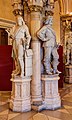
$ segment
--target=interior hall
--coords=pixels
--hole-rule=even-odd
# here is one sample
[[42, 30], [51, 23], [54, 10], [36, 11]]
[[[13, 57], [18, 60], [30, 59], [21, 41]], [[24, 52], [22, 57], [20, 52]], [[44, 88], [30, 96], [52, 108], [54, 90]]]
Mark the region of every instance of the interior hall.
[[0, 0], [0, 120], [72, 120], [72, 0]]

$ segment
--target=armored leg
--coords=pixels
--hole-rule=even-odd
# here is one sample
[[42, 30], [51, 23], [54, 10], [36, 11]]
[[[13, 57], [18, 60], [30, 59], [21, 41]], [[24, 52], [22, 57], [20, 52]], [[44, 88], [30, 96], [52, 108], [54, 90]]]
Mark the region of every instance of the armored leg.
[[18, 58], [20, 63], [21, 73], [21, 77], [24, 77], [24, 65], [23, 56], [24, 52], [23, 47], [22, 45], [19, 45], [18, 54]]
[[51, 71], [51, 63], [50, 65], [51, 61], [51, 55], [52, 47], [45, 47], [44, 50], [44, 63], [45, 69], [47, 74], [52, 74]]
[[70, 49], [67, 49], [67, 60], [66, 64], [67, 66], [70, 62]]
[[72, 47], [71, 49], [71, 66], [72, 64]]
[[20, 74], [20, 64], [18, 58], [18, 50], [15, 48], [17, 48], [15, 39], [13, 43], [13, 47], [12, 54], [13, 52], [12, 57], [14, 58], [15, 64], [15, 70], [13, 70], [12, 74], [16, 75]]
[[[57, 73], [59, 73], [59, 70], [58, 72], [57, 67], [59, 63], [58, 61], [59, 57], [57, 50], [57, 48], [53, 48], [52, 52], [53, 58], [53, 70], [54, 74]], [[60, 71], [60, 73], [61, 73], [61, 72]]]

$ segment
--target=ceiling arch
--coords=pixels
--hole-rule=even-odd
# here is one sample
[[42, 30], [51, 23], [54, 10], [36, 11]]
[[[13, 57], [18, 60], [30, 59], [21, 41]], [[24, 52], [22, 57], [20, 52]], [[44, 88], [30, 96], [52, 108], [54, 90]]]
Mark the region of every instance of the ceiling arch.
[[58, 1], [59, 5], [60, 14], [63, 15], [64, 13], [64, 0], [54, 0], [54, 2]]
[[55, 2], [58, 1], [59, 5], [60, 13], [61, 15], [72, 14], [72, 0], [54, 0]]

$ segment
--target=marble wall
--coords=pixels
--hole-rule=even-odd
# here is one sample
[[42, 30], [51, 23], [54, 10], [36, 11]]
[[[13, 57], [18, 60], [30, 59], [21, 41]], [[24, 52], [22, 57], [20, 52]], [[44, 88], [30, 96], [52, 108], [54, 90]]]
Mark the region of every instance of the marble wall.
[[15, 21], [15, 17], [12, 12], [13, 9], [11, 5], [11, 0], [0, 0], [0, 9], [1, 7], [0, 12], [0, 18], [6, 19], [9, 20]]

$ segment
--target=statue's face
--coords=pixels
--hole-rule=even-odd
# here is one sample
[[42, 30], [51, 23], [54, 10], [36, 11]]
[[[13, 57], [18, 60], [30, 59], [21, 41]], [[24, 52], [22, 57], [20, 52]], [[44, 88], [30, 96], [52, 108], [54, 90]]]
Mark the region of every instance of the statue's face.
[[53, 22], [53, 17], [52, 16], [48, 16], [48, 17], [45, 22], [45, 24], [47, 24], [51, 26], [52, 26]]
[[50, 17], [49, 20], [49, 24], [52, 25], [53, 23], [53, 17]]
[[69, 36], [72, 37], [72, 32], [69, 32]]
[[17, 24], [20, 26], [22, 26], [22, 19], [23, 18], [19, 17], [17, 19]]

